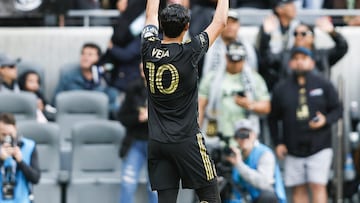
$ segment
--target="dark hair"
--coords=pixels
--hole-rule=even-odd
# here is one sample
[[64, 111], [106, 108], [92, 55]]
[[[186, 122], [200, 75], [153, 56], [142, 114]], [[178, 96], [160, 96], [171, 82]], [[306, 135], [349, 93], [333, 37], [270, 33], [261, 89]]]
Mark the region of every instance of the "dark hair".
[[300, 26], [305, 26], [308, 30], [312, 32], [313, 36], [315, 36], [314, 27], [313, 25], [312, 27], [312, 25], [301, 22], [301, 23], [297, 25], [295, 29], [296, 29]]
[[82, 47], [81, 52], [86, 48], [93, 48], [97, 50], [98, 57], [99, 56], [103, 55], [102, 54], [101, 49], [97, 44], [93, 43], [85, 43]]
[[0, 113], [0, 122], [2, 122], [6, 124], [15, 125], [16, 125], [16, 123], [14, 115], [10, 113]]
[[163, 29], [165, 36], [172, 38], [175, 38], [179, 36], [189, 22], [190, 20], [190, 14], [188, 9], [178, 4], [171, 4], [162, 10], [160, 14], [160, 24], [162, 29]]
[[18, 83], [21, 90], [26, 90], [27, 92], [26, 86], [26, 82], [28, 75], [32, 74], [36, 74], [38, 76], [39, 80], [39, 85], [41, 85], [41, 80], [40, 76], [36, 71], [32, 70], [28, 70], [23, 73], [23, 74], [19, 76]]

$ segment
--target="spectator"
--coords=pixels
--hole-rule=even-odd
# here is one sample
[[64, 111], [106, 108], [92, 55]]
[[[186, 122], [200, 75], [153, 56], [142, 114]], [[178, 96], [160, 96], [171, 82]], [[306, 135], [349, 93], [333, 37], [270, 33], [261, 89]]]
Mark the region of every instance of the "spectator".
[[77, 0], [73, 1], [73, 3], [72, 8], [75, 9], [99, 9], [101, 8], [101, 4], [100, 0]]
[[199, 125], [204, 129], [216, 129], [211, 132], [207, 132], [208, 136], [215, 135], [215, 133], [220, 132], [224, 137], [228, 138], [233, 137], [234, 127], [235, 122], [245, 118], [252, 119], [259, 133], [259, 114], [268, 114], [270, 111], [270, 97], [265, 82], [259, 74], [246, 65], [245, 61], [246, 53], [244, 46], [238, 42], [233, 42], [227, 46], [227, 50], [226, 57], [227, 61], [226, 70], [222, 71], [213, 71], [208, 74], [200, 81], [199, 94]]
[[276, 154], [281, 159], [285, 158], [284, 165], [284, 175], [285, 185], [292, 188], [292, 198], [294, 203], [298, 203], [309, 202], [309, 195], [307, 191], [309, 185], [312, 196], [312, 202], [321, 203], [327, 203], [327, 193], [326, 186], [328, 181], [333, 153], [331, 146], [332, 135], [331, 134], [331, 126], [342, 116], [342, 108], [338, 98], [337, 92], [331, 82], [318, 74], [314, 73], [315, 64], [312, 51], [304, 47], [297, 47], [292, 50], [290, 63], [290, 67], [293, 71], [292, 75], [277, 84], [273, 91], [271, 103], [271, 112], [269, 118], [270, 129], [276, 148]]
[[[20, 75], [19, 80], [19, 84], [20, 90], [34, 93], [37, 97], [38, 98], [37, 103], [37, 119], [38, 121], [43, 123], [47, 122], [47, 117], [46, 119], [45, 112], [47, 111], [45, 107], [48, 105], [40, 89], [41, 87], [41, 82], [39, 74], [35, 71], [31, 70], [29, 70]], [[53, 107], [48, 107], [48, 109]]]
[[[234, 166], [233, 173], [234, 182], [241, 188], [244, 188], [246, 192], [250, 194], [252, 202], [257, 203], [286, 203], [286, 197], [284, 185], [282, 179], [281, 173], [274, 154], [270, 148], [258, 141], [253, 124], [248, 120], [241, 120], [236, 123], [235, 127], [236, 131], [234, 136], [239, 147], [240, 148], [234, 147], [232, 149], [233, 154], [227, 157], [227, 160]], [[234, 192], [236, 199], [244, 198], [234, 187]]]
[[234, 7], [232, 8], [250, 8], [263, 9], [267, 9], [271, 8], [272, 5], [271, 4], [273, 0], [235, 0], [232, 6]]
[[[294, 43], [294, 47], [304, 47], [312, 51], [313, 55], [316, 65], [316, 70], [322, 73], [329, 79], [331, 71], [330, 68], [340, 60], [346, 53], [348, 49], [347, 43], [345, 39], [340, 33], [335, 31], [334, 27], [327, 17], [324, 18], [319, 18], [316, 22], [319, 29], [329, 34], [329, 36], [334, 40], [335, 46], [331, 48], [320, 49], [315, 47], [315, 33], [313, 27], [309, 25], [301, 23], [295, 29], [293, 33], [295, 39]], [[262, 59], [271, 67], [277, 67], [271, 71], [277, 75], [278, 80], [288, 75], [291, 70], [288, 63], [290, 59], [291, 51], [284, 51], [280, 53], [276, 54], [272, 53], [270, 49], [270, 44], [262, 44], [261, 47], [262, 55]]]
[[12, 114], [2, 113], [0, 116], [0, 141], [1, 139], [0, 155], [1, 181], [0, 188], [1, 186], [0, 198], [1, 202], [15, 202], [28, 203], [32, 202], [29, 196], [32, 194], [31, 187], [32, 184], [38, 184], [40, 177], [40, 170], [38, 160], [38, 156], [36, 148], [36, 144], [34, 141], [18, 135], [14, 116]]
[[295, 28], [300, 22], [300, 21], [296, 19], [297, 11], [293, 0], [274, 0], [273, 7], [272, 6], [274, 15], [271, 15], [265, 18], [263, 24], [260, 28], [257, 41], [258, 45], [258, 49], [260, 53], [260, 63], [259, 72], [264, 78], [270, 90], [271, 90], [273, 86], [278, 80], [278, 76], [276, 73], [279, 66], [272, 66], [265, 60], [263, 60], [265, 54], [262, 49], [261, 45], [265, 44], [269, 44], [269, 51], [273, 54], [279, 54], [285, 50], [288, 50], [292, 48], [294, 43], [294, 38], [292, 33], [294, 32]]
[[[345, 0], [330, 0], [326, 1], [328, 2], [325, 6], [326, 8], [335, 9], [360, 9], [360, 0], [355, 0], [351, 1]], [[333, 17], [333, 23], [335, 20], [336, 24], [337, 25], [341, 25], [341, 26], [345, 25], [354, 26], [359, 26], [360, 24], [360, 15], [351, 16], [345, 15], [346, 16], [342, 16], [336, 17], [338, 16]]]
[[141, 60], [140, 54], [140, 50], [141, 44], [140, 35], [139, 35], [131, 41], [128, 45], [124, 46], [120, 46], [113, 44], [110, 41], [107, 52], [112, 59], [113, 60], [114, 68], [107, 74], [106, 79], [109, 85], [116, 88], [120, 93], [125, 93], [128, 87], [131, 82], [140, 78], [140, 74], [138, 66]]
[[236, 10], [230, 10], [228, 13], [228, 17], [227, 24], [221, 35], [221, 37], [217, 39], [211, 48], [210, 48], [205, 56], [203, 69], [202, 72], [202, 76], [207, 74], [209, 72], [214, 70], [223, 71], [226, 66], [226, 46], [234, 41], [240, 41], [244, 46], [246, 50], [247, 55], [246, 57], [246, 61], [253, 69], [257, 70], [258, 66], [257, 53], [253, 45], [249, 43], [245, 40], [241, 40], [239, 37], [240, 27], [239, 16]]
[[318, 10], [323, 8], [324, 4], [327, 0], [296, 0], [296, 6], [297, 4], [298, 8], [307, 9], [314, 9]]
[[189, 28], [189, 32], [191, 36], [194, 36], [198, 34], [206, 28], [210, 23], [213, 16], [213, 14], [215, 10], [217, 0], [190, 0], [190, 4], [191, 14], [190, 24], [193, 25]]
[[[147, 162], [147, 147], [148, 143], [147, 141], [149, 132], [148, 127], [147, 92], [146, 91], [144, 77], [142, 69], [141, 70], [141, 77], [130, 84], [126, 94], [126, 98], [118, 116], [120, 121], [127, 129], [127, 134], [122, 144], [120, 153], [120, 157], [123, 158], [122, 167], [120, 198], [120, 203], [133, 203], [141, 170]], [[148, 191], [149, 203], [157, 203], [157, 194], [151, 190], [150, 183], [147, 186]]]
[[1, 84], [0, 91], [3, 92], [19, 92], [20, 90], [19, 86], [17, 82], [17, 63], [21, 60], [19, 59], [11, 59], [5, 55], [1, 55], [0, 58], [0, 74]]
[[63, 73], [60, 78], [57, 86], [55, 92], [53, 99], [53, 103], [55, 104], [55, 98], [60, 92], [74, 90], [87, 90], [104, 92], [108, 96], [110, 105], [109, 112], [117, 112], [119, 108], [118, 106], [117, 95], [118, 94], [116, 90], [112, 88], [107, 86], [98, 73], [98, 69], [94, 66], [98, 61], [101, 54], [101, 50], [98, 45], [91, 43], [85, 43], [82, 48], [79, 67], [69, 70]]

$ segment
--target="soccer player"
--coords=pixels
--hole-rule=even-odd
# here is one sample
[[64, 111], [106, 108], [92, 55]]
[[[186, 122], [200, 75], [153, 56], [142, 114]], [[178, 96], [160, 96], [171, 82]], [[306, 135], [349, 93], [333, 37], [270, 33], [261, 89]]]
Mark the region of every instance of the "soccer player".
[[142, 55], [148, 92], [149, 132], [149, 153], [148, 162], [150, 181], [153, 190], [157, 190], [160, 203], [176, 203], [180, 179], [184, 188], [190, 188], [194, 189], [201, 202], [215, 203], [220, 202], [220, 198], [217, 186], [217, 180], [214, 165], [209, 156], [204, 143], [204, 139], [200, 132], [197, 120], [198, 82], [198, 71], [197, 66], [198, 62], [226, 26], [229, 0], [218, 0], [216, 10], [212, 21], [206, 29], [186, 43], [182, 43], [185, 33], [189, 28], [190, 15], [189, 10], [179, 4], [170, 4], [160, 12], [160, 24], [163, 31], [163, 40], [160, 40], [158, 34], [159, 30], [158, 11], [160, 0], [148, 0], [146, 11], [146, 20], [142, 35]]

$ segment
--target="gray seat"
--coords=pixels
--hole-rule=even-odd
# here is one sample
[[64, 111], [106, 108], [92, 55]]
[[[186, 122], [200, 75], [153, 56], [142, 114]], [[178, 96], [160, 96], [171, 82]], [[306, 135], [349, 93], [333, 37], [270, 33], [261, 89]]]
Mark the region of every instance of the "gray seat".
[[37, 99], [35, 94], [29, 92], [25, 92], [21, 91], [20, 93], [6, 92], [0, 92], [0, 112], [13, 113], [17, 121], [22, 120], [36, 120], [37, 116], [36, 114], [37, 108]]
[[103, 120], [96, 121], [85, 121], [75, 124], [72, 129], [72, 161], [71, 180], [68, 188], [67, 189], [67, 203], [72, 203], [85, 202], [89, 203], [108, 202], [118, 202], [120, 186], [120, 177], [121, 161], [118, 157], [118, 150], [121, 142], [125, 134], [125, 129], [119, 122]]
[[61, 160], [61, 169], [68, 170], [71, 168], [70, 162], [69, 158], [71, 150], [71, 129], [74, 124], [80, 121], [89, 120], [108, 119], [108, 97], [104, 93], [95, 91], [77, 90], [71, 91], [61, 92], [56, 96], [57, 111], [55, 120], [59, 124], [60, 128], [60, 147], [62, 155]]
[[59, 125], [61, 129], [61, 148], [70, 146], [70, 141], [69, 143], [71, 137], [70, 130], [73, 124], [79, 121], [85, 120], [100, 119], [108, 119], [108, 99], [106, 95], [101, 92], [81, 90], [75, 90], [73, 91], [68, 91], [59, 93], [56, 98], [57, 110], [56, 117], [56, 121]]
[[59, 138], [59, 126], [55, 123], [39, 123], [35, 121], [21, 121], [17, 123], [17, 127], [20, 134], [26, 137], [35, 141], [36, 143], [38, 153], [39, 163], [41, 171], [41, 178], [39, 183], [33, 187], [34, 191], [35, 198], [35, 202], [40, 203], [60, 203], [61, 195], [61, 189], [59, 184], [58, 184], [60, 172], [60, 161]]

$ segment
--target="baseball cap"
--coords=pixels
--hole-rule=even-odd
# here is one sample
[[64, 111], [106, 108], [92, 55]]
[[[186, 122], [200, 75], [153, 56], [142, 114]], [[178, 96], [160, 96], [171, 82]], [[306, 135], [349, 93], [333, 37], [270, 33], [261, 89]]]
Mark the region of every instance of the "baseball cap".
[[313, 54], [312, 51], [304, 47], [294, 47], [291, 51], [291, 56], [292, 58], [295, 54], [300, 53], [311, 57], [312, 58], [313, 58]]
[[237, 11], [233, 9], [230, 9], [228, 12], [228, 18], [233, 18], [231, 19], [239, 20], [239, 15]]
[[0, 67], [9, 66], [13, 66], [20, 62], [21, 60], [20, 58], [14, 59], [12, 59], [5, 55], [0, 55]]
[[294, 2], [294, 0], [272, 0], [272, 7], [274, 8], [281, 5]]
[[229, 59], [234, 62], [237, 62], [245, 59], [246, 55], [246, 50], [244, 46], [241, 42], [235, 41], [233, 42], [232, 42], [227, 46], [227, 50], [226, 54]]
[[246, 119], [239, 120], [241, 121], [236, 122], [235, 127], [235, 133], [234, 137], [237, 138], [244, 139], [249, 137], [249, 133], [253, 131], [254, 132], [255, 132], [254, 125], [250, 120]]

